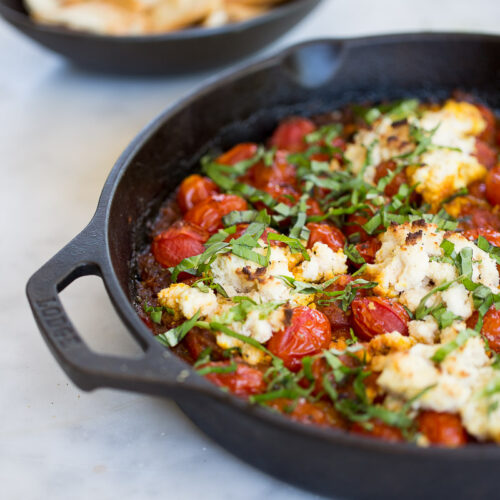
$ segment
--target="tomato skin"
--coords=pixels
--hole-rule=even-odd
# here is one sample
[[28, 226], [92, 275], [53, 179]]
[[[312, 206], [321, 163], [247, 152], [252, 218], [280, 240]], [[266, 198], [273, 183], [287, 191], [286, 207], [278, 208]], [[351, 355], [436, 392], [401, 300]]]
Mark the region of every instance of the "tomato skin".
[[293, 420], [302, 423], [327, 427], [346, 428], [345, 422], [332, 405], [324, 401], [320, 401], [312, 403], [304, 399], [297, 400], [298, 402], [289, 399], [277, 398], [267, 405], [284, 414]]
[[183, 259], [203, 253], [205, 250], [204, 244], [207, 240], [209, 235], [204, 229], [184, 221], [180, 221], [155, 237], [152, 243], [152, 252], [156, 260], [164, 267], [173, 267], [180, 263]]
[[500, 246], [500, 232], [487, 228], [481, 228], [477, 229], [471, 229], [467, 230], [462, 233], [466, 238], [472, 241], [477, 240], [479, 236], [483, 236], [489, 243], [495, 246]]
[[468, 186], [468, 190], [470, 195], [482, 200], [486, 199], [486, 183], [484, 182], [478, 181], [473, 183]]
[[177, 195], [177, 201], [182, 212], [185, 213], [198, 203], [204, 200], [214, 194], [219, 192], [217, 186], [213, 181], [206, 177], [201, 176], [197, 174], [194, 174], [184, 179], [179, 188]]
[[486, 197], [489, 202], [493, 205], [500, 205], [500, 165], [497, 165], [488, 172], [486, 179]]
[[351, 431], [355, 433], [380, 439], [389, 442], [399, 442], [403, 441], [403, 437], [400, 430], [398, 428], [390, 426], [376, 419], [369, 422], [373, 425], [373, 428], [369, 430], [364, 428], [360, 423], [354, 423], [352, 427], [351, 426]]
[[302, 306], [293, 309], [290, 322], [284, 329], [274, 333], [267, 345], [268, 350], [283, 360], [286, 367], [293, 371], [299, 371], [301, 367], [301, 361], [304, 356], [316, 354], [329, 347], [331, 339], [331, 328], [327, 317], [319, 311]]
[[257, 153], [258, 149], [258, 145], [254, 143], [242, 143], [235, 146], [231, 149], [217, 158], [216, 161], [219, 164], [231, 166], [236, 164], [242, 161], [247, 160], [253, 157]]
[[483, 105], [479, 104], [474, 104], [479, 110], [482, 116], [486, 123], [486, 127], [484, 131], [480, 134], [479, 138], [487, 143], [493, 144], [495, 137], [496, 120], [495, 116], [491, 109]]
[[[246, 229], [248, 228], [249, 224], [238, 224], [236, 227], [236, 232], [228, 236], [224, 241], [229, 242], [242, 236]], [[267, 240], [267, 235], [270, 233], [278, 234], [278, 231], [274, 230], [273, 228], [267, 227], [262, 234], [261, 239]], [[286, 243], [275, 240], [270, 241], [271, 246], [279, 246], [283, 247], [287, 246]]]
[[241, 179], [243, 181], [259, 189], [263, 189], [269, 184], [288, 184], [294, 186], [296, 183], [296, 168], [287, 162], [288, 151], [278, 150], [275, 154], [274, 160], [272, 166], [266, 166], [263, 162], [259, 162], [252, 166]]
[[226, 367], [231, 365], [235, 361], [237, 365], [236, 371], [228, 373], [210, 373], [204, 376], [213, 383], [220, 387], [225, 387], [232, 393], [238, 396], [246, 398], [248, 396], [264, 392], [267, 386], [264, 380], [263, 372], [258, 368], [250, 366], [243, 362], [234, 360], [227, 360], [223, 361], [211, 362], [199, 366], [200, 369], [206, 367]]
[[346, 240], [342, 232], [334, 226], [326, 223], [309, 223], [305, 226], [310, 230], [309, 240], [308, 238], [307, 248], [311, 248], [318, 242], [325, 244], [335, 251], [345, 248], [344, 247]]
[[301, 152], [306, 150], [308, 146], [304, 139], [306, 135], [316, 130], [316, 127], [313, 122], [307, 119], [299, 117], [292, 117], [282, 122], [277, 128], [273, 134], [270, 141], [271, 146], [291, 152]]
[[[405, 171], [402, 171], [395, 175], [391, 182], [385, 187], [384, 192], [389, 198], [397, 194], [401, 185], [409, 182], [408, 181]], [[374, 180], [376, 184], [381, 179], [386, 176], [391, 172], [395, 170], [397, 166], [394, 161], [386, 161], [381, 163], [376, 167]]]
[[202, 329], [198, 327], [193, 327], [187, 334], [183, 340], [183, 342], [194, 362], [197, 360], [205, 349], [210, 348], [211, 350], [211, 357], [218, 359], [222, 357], [221, 353], [221, 349], [218, 345], [214, 333], [208, 330]]
[[[480, 333], [487, 339], [490, 349], [496, 352], [500, 352], [500, 310], [495, 309], [495, 306], [491, 306], [483, 318], [483, 325]], [[478, 319], [478, 313], [476, 310], [472, 316], [467, 319], [466, 323], [469, 328], [474, 328]]]
[[496, 151], [485, 142], [478, 139], [476, 139], [476, 149], [474, 154], [478, 160], [480, 164], [489, 169], [493, 168], [496, 164], [497, 160], [497, 155]]
[[417, 419], [419, 430], [423, 435], [425, 435], [431, 444], [452, 447], [458, 447], [467, 444], [467, 435], [461, 421], [460, 417], [456, 414], [444, 413], [428, 410], [424, 410], [418, 415]]
[[248, 206], [245, 200], [237, 195], [219, 194], [215, 194], [197, 204], [186, 213], [184, 217], [185, 220], [201, 227], [210, 233], [215, 233], [218, 229], [223, 227], [222, 221], [222, 217], [228, 214], [232, 211], [241, 211], [246, 210]]
[[359, 241], [364, 242], [370, 239], [371, 237], [361, 226], [368, 222], [369, 218], [359, 213], [348, 215], [347, 219], [347, 223], [343, 229], [344, 234], [348, 237], [357, 233], [359, 234]]
[[398, 303], [382, 297], [374, 296], [357, 298], [352, 302], [353, 326], [355, 333], [360, 339], [368, 341], [374, 337], [381, 334], [397, 331], [403, 335], [408, 335], [408, 323], [410, 319], [408, 314], [404, 308]]
[[[294, 187], [288, 184], [276, 184], [271, 183], [262, 188], [262, 190], [269, 194], [279, 203], [283, 203], [289, 206], [293, 206], [300, 200], [300, 195], [294, 188]], [[319, 203], [310, 197], [306, 202], [307, 208], [306, 212], [308, 216], [319, 215], [323, 215], [323, 211], [321, 209]], [[267, 207], [262, 202], [258, 202], [254, 205], [260, 210]]]
[[381, 242], [377, 238], [373, 237], [365, 241], [356, 245], [356, 248], [361, 256], [365, 261], [366, 263], [371, 264], [375, 263], [375, 256], [377, 252], [381, 247]]
[[[330, 303], [330, 304], [318, 307], [318, 310], [324, 314], [328, 318], [331, 328], [333, 337], [335, 338], [338, 336], [345, 337], [345, 333], [349, 331], [349, 329], [352, 325], [350, 315], [342, 310], [335, 302]], [[349, 336], [347, 333], [347, 339]]]

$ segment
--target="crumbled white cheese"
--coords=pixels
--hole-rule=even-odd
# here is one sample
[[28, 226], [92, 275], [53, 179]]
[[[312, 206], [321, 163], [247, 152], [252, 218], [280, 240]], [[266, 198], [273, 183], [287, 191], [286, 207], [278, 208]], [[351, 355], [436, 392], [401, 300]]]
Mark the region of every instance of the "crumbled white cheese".
[[295, 275], [297, 278], [307, 282], [316, 282], [325, 281], [331, 279], [337, 275], [347, 273], [347, 258], [342, 249], [334, 251], [327, 245], [320, 242], [316, 242], [312, 249], [308, 250], [310, 261], [304, 260], [300, 266], [298, 266], [298, 271]]
[[[495, 261], [484, 251], [458, 233], [450, 234], [438, 230], [435, 225], [418, 222], [389, 227], [380, 237], [382, 245], [376, 255], [374, 264], [367, 266], [366, 275], [379, 284], [375, 289], [377, 294], [398, 298], [400, 302], [414, 312], [426, 294], [438, 286], [459, 277], [455, 265], [437, 260], [445, 254], [440, 245], [445, 237], [454, 244], [457, 252], [466, 247], [472, 248], [472, 281], [483, 284], [498, 293], [499, 277]], [[471, 316], [473, 309], [471, 294], [462, 284], [456, 283], [445, 291], [433, 294], [427, 301], [426, 306], [432, 306], [442, 303], [452, 312], [465, 319]]]
[[183, 283], [176, 283], [165, 289], [161, 290], [158, 294], [158, 300], [162, 306], [173, 309], [176, 314], [184, 317], [190, 320], [199, 310], [201, 316], [205, 317], [215, 313], [219, 306], [217, 298], [213, 290], [205, 292], [193, 287], [191, 287]]
[[439, 329], [436, 320], [431, 316], [427, 316], [420, 320], [413, 320], [408, 323], [408, 328], [410, 337], [414, 339], [418, 342], [425, 344], [434, 344], [437, 338]]

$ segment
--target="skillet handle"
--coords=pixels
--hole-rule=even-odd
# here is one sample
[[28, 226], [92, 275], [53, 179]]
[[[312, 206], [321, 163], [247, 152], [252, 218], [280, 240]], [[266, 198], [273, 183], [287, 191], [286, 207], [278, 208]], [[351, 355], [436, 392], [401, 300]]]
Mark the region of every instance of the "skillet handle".
[[150, 339], [138, 338], [145, 353], [141, 358], [123, 358], [115, 356], [97, 354], [89, 349], [76, 330], [59, 299], [59, 293], [78, 278], [89, 275], [95, 275], [103, 278], [104, 261], [100, 234], [90, 224], [88, 227], [38, 270], [28, 282], [26, 292], [39, 329], [53, 354], [61, 366], [74, 383], [84, 390], [91, 390], [98, 387], [110, 387], [166, 396], [176, 397], [187, 389], [211, 393], [217, 396], [208, 382], [197, 376], [174, 356], [169, 350], [165, 349], [151, 337]]

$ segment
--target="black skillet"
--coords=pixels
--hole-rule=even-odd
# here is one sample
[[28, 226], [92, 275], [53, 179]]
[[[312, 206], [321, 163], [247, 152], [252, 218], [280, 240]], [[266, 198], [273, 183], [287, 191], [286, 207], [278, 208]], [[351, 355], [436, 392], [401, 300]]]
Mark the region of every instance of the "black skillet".
[[245, 22], [231, 24], [214, 29], [194, 28], [163, 34], [143, 36], [104, 36], [37, 23], [30, 18], [23, 4], [23, 0], [0, 0], [0, 15], [8, 22], [23, 33], [37, 42], [69, 59], [78, 65], [90, 70], [111, 73], [138, 74], [170, 74], [197, 71], [223, 65], [242, 58], [263, 48], [291, 29], [319, 4], [320, 0], [294, 0], [274, 8], [267, 13]]
[[[161, 202], [196, 165], [201, 155], [214, 148], [227, 148], [240, 141], [263, 139], [282, 117], [292, 114], [317, 114], [353, 101], [416, 96], [426, 99], [446, 98], [455, 88], [473, 93], [495, 108], [500, 108], [500, 38], [492, 36], [449, 34], [413, 34], [346, 40], [318, 40], [292, 47], [274, 57], [241, 70], [207, 86], [157, 118], [133, 142], [118, 161], [107, 180], [96, 213], [88, 227], [37, 272], [28, 283], [27, 292], [37, 323], [53, 354], [72, 380], [84, 390], [111, 387], [164, 396], [175, 400], [184, 411], [205, 432], [230, 451], [264, 471], [295, 484], [323, 494], [365, 499], [498, 498], [497, 472], [500, 468], [500, 446], [474, 444], [462, 449], [422, 449], [409, 444], [391, 444], [338, 431], [302, 426], [263, 408], [251, 406], [210, 384], [158, 343], [134, 312], [131, 283], [134, 272], [131, 258], [147, 241], [144, 221], [153, 215]], [[139, 361], [91, 353], [73, 327], [58, 298], [58, 293], [81, 275], [100, 275], [121, 318], [145, 351]]]

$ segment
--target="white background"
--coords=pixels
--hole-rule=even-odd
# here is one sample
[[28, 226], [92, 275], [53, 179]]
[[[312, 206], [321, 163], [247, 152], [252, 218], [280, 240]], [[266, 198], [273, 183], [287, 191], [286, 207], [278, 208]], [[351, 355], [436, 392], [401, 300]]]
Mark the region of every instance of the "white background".
[[[168, 401], [139, 395], [102, 390], [87, 394], [74, 387], [53, 360], [41, 338], [30, 313], [24, 293], [25, 282], [33, 272], [84, 227], [93, 214], [102, 185], [116, 158], [138, 131], [167, 106], [200, 85], [209, 74], [179, 78], [118, 78], [90, 75], [80, 71], [22, 37], [2, 22], [0, 26], [0, 205], [0, 495], [1, 499], [117, 499], [248, 499], [272, 497], [276, 500], [315, 497], [272, 479], [239, 461], [208, 440]], [[429, 30], [479, 31], [500, 34], [500, 2], [496, 0], [325, 0], [320, 8], [267, 52], [290, 43], [317, 37]], [[65, 291], [62, 297], [77, 325], [92, 346], [116, 353], [132, 353], [132, 347], [97, 278], [84, 278]]]

